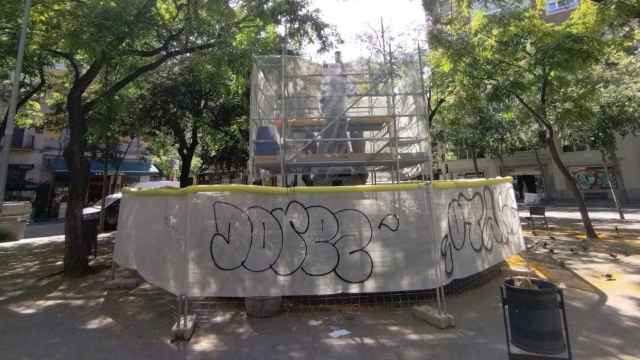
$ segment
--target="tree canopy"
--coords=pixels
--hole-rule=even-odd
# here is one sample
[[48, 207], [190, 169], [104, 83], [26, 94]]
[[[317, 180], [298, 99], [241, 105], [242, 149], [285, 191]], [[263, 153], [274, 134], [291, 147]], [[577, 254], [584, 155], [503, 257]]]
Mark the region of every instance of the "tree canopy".
[[[31, 22], [28, 43], [26, 68], [40, 69], [42, 64], [49, 66], [58, 63], [64, 63], [64, 76], [59, 81], [65, 89], [63, 110], [66, 114], [65, 127], [69, 129], [69, 141], [64, 151], [64, 157], [71, 174], [68, 210], [65, 225], [65, 257], [64, 266], [66, 275], [87, 273], [87, 245], [81, 238], [81, 214], [88, 182], [88, 136], [92, 115], [104, 104], [140, 79], [183, 56], [203, 52], [228, 54], [239, 42], [262, 44], [265, 39], [272, 39], [278, 28], [285, 26], [290, 42], [299, 44], [315, 40], [321, 49], [328, 49], [336, 38], [334, 30], [321, 18], [319, 11], [311, 8], [309, 0], [273, 0], [261, 1], [239, 0], [130, 0], [112, 1], [90, 0], [34, 0], [31, 10]], [[22, 0], [11, 0], [0, 8], [1, 29], [0, 48], [3, 52], [3, 61], [12, 56], [10, 49], [15, 49]], [[99, 81], [107, 70], [118, 68], [117, 76], [111, 78], [107, 87]]]
[[[462, 105], [478, 104], [482, 105], [470, 112], [479, 120], [483, 114], [494, 114], [487, 118], [495, 117], [506, 106], [515, 103], [520, 106], [520, 119], [527, 119], [537, 126], [547, 149], [579, 205], [588, 237], [596, 238], [582, 195], [572, 175], [562, 161], [555, 141], [572, 137], [584, 139], [589, 136], [592, 144], [605, 142], [610, 145], [615, 143], [615, 136], [632, 132], [637, 126], [633, 116], [633, 90], [624, 93], [607, 91], [607, 63], [612, 54], [633, 44], [637, 47], [633, 22], [614, 23], [611, 9], [586, 1], [580, 4], [567, 21], [556, 23], [545, 20], [544, 2], [537, 2], [534, 6], [525, 8], [509, 5], [507, 0], [501, 10], [491, 14], [472, 8], [470, 2], [456, 1], [457, 11], [445, 19], [439, 19], [430, 36], [434, 51], [439, 60], [436, 64], [441, 71], [449, 73], [455, 80], [457, 92], [456, 97], [462, 97]], [[625, 37], [610, 36], [623, 28]], [[499, 133], [502, 126], [498, 126], [490, 131]], [[626, 72], [631, 68], [625, 65]]]

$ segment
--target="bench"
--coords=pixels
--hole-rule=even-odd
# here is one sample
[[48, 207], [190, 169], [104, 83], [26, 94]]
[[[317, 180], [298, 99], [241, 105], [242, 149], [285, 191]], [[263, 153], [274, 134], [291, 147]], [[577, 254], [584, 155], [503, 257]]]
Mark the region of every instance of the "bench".
[[544, 224], [547, 231], [549, 230], [548, 222], [546, 216], [546, 208], [538, 206], [533, 206], [529, 208], [529, 217], [527, 218], [527, 222], [532, 228], [534, 231], [536, 224], [536, 220], [541, 220], [541, 223]]

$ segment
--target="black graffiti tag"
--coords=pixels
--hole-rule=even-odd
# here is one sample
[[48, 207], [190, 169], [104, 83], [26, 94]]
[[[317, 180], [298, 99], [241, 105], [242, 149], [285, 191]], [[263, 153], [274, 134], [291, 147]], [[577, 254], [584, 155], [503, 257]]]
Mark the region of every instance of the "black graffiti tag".
[[445, 271], [448, 276], [452, 275], [455, 269], [454, 252], [459, 252], [468, 244], [476, 252], [492, 252], [495, 243], [502, 244], [508, 243], [509, 239], [518, 233], [518, 228], [509, 221], [517, 217], [517, 209], [513, 208], [511, 195], [509, 191], [501, 190], [496, 193], [489, 187], [485, 187], [480, 191], [475, 192], [469, 197], [461, 192], [449, 202], [447, 213], [447, 232], [441, 240], [440, 252], [444, 262]]
[[379, 222], [378, 226], [378, 230], [384, 227], [393, 232], [396, 232], [399, 228], [399, 219], [397, 215], [395, 214], [388, 214]]
[[[241, 268], [256, 273], [270, 271], [279, 276], [290, 276], [300, 271], [306, 275], [314, 277], [325, 276], [333, 273], [341, 280], [348, 283], [361, 283], [372, 277], [374, 265], [373, 259], [366, 249], [374, 239], [373, 226], [367, 215], [357, 209], [341, 209], [335, 211], [327, 207], [319, 205], [307, 206], [300, 202], [292, 200], [283, 208], [268, 209], [258, 206], [253, 206], [244, 210], [233, 204], [222, 201], [214, 201], [213, 208], [215, 231], [210, 240], [210, 255], [214, 265], [218, 270], [233, 271]], [[386, 228], [394, 233], [400, 226], [400, 221], [396, 214], [388, 214], [379, 221], [378, 229]]]

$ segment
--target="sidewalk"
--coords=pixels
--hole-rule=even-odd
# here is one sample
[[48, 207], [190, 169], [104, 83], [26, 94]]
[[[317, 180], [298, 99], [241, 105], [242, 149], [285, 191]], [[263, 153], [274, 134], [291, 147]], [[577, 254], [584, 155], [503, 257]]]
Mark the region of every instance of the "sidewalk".
[[[190, 343], [171, 343], [169, 337], [174, 318], [171, 307], [175, 297], [146, 283], [132, 291], [105, 291], [103, 285], [109, 276], [113, 235], [100, 235], [99, 256], [95, 263], [96, 274], [81, 279], [69, 280], [61, 277], [63, 245], [60, 235], [0, 245], [0, 358], [7, 359], [294, 359], [506, 359], [506, 348], [499, 296], [500, 276], [479, 287], [448, 297], [449, 310], [456, 318], [457, 327], [446, 331], [437, 330], [412, 316], [410, 307], [372, 306], [368, 307], [336, 306], [285, 312], [271, 319], [248, 319], [240, 307], [229, 305], [216, 307], [208, 320], [200, 323]], [[636, 359], [640, 357], [640, 235], [635, 229], [640, 221], [631, 219], [620, 226], [621, 236], [612, 231], [603, 231], [604, 240], [596, 242], [588, 252], [581, 250], [576, 229], [566, 227], [575, 223], [572, 212], [553, 208], [550, 212], [558, 214], [551, 219], [553, 233], [526, 231], [528, 244], [533, 248], [524, 256], [539, 270], [553, 281], [566, 287], [568, 319], [575, 359]], [[609, 227], [615, 219], [603, 214], [602, 219], [595, 220], [597, 228]], [[333, 339], [328, 333], [336, 329], [346, 329], [352, 334]], [[609, 273], [614, 280], [606, 280]]]

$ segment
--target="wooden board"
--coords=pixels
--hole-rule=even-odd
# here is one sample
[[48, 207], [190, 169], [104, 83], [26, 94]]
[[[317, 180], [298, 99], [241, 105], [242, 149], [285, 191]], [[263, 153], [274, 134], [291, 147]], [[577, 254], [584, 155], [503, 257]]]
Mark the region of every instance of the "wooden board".
[[[385, 116], [356, 116], [348, 117], [350, 126], [374, 126], [378, 128], [391, 123], [392, 121], [392, 117], [384, 115]], [[327, 118], [313, 117], [307, 118], [293, 118], [287, 120], [289, 126], [293, 128], [303, 127], [301, 128], [312, 127], [321, 127], [326, 126], [329, 122]]]
[[[373, 166], [392, 165], [395, 161], [392, 153], [342, 153], [340, 154], [300, 154], [293, 160], [287, 161], [287, 167], [299, 167], [322, 166], [326, 167], [337, 166]], [[427, 161], [428, 157], [426, 153], [399, 153], [401, 167], [412, 166], [419, 163]], [[280, 165], [280, 158], [277, 154], [273, 156], [254, 156], [255, 164], [258, 168], [273, 169], [279, 169]]]

